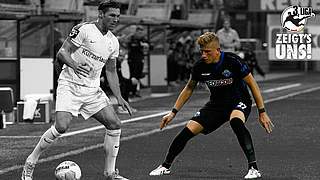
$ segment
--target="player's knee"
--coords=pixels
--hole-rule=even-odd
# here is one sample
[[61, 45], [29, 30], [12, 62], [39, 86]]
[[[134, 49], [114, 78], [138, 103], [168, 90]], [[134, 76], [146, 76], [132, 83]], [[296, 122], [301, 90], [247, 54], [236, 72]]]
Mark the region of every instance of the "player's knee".
[[110, 129], [113, 130], [120, 129], [121, 127], [121, 122], [119, 121], [120, 122], [115, 122], [110, 125]]
[[61, 134], [65, 133], [67, 131], [69, 124], [68, 122], [62, 121], [56, 121], [55, 126], [56, 130]]
[[120, 129], [121, 127], [121, 121], [119, 120], [113, 120], [115, 121], [111, 121], [109, 125], [108, 123], [108, 126], [106, 126], [107, 129], [112, 130]]
[[71, 113], [59, 112], [57, 112], [56, 116], [55, 127], [57, 131], [61, 134], [65, 133], [68, 129], [70, 123], [72, 119], [72, 117]]
[[240, 119], [244, 122], [245, 122], [245, 118], [246, 119], [244, 114], [245, 113], [239, 110], [233, 110], [230, 116], [230, 123], [231, 121], [231, 120], [236, 119]]
[[68, 129], [68, 125], [65, 124], [63, 125], [60, 124], [59, 126], [57, 123], [55, 127], [58, 132], [58, 133], [62, 134], [65, 133]]

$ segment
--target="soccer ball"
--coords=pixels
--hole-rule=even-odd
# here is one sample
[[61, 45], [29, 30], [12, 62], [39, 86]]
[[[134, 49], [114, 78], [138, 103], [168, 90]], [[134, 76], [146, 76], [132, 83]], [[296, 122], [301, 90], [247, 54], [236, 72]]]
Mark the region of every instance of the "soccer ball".
[[81, 170], [80, 168], [75, 162], [71, 161], [64, 161], [57, 166], [55, 170], [55, 174], [56, 180], [79, 180], [81, 177]]

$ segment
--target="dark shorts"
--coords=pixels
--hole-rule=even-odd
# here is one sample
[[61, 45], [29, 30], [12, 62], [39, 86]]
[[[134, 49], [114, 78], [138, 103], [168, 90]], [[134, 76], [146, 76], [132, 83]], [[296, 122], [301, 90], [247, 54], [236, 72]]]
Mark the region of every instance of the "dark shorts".
[[132, 61], [134, 62], [129, 62], [128, 65], [129, 65], [129, 69], [131, 77], [133, 77], [137, 79], [139, 79], [143, 78], [143, 71], [144, 63], [141, 61]]
[[219, 128], [221, 126], [226, 122], [228, 122], [230, 119], [231, 112], [234, 110], [239, 110], [243, 112], [246, 119], [245, 118], [246, 122], [248, 118], [251, 111], [252, 102], [251, 100], [248, 100], [244, 101], [240, 101], [232, 105], [226, 106], [212, 106], [207, 104], [203, 107], [197, 112], [195, 114], [191, 119], [197, 122], [202, 125], [205, 129], [201, 132], [204, 134], [208, 134]]

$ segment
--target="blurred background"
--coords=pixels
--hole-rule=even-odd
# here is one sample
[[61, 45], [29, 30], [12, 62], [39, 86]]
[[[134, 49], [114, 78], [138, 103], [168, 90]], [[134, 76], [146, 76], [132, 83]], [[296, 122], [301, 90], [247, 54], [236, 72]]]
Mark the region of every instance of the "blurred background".
[[[120, 23], [113, 32], [118, 38], [121, 46], [117, 66], [122, 96], [129, 101], [134, 110], [133, 116], [128, 117], [128, 111], [119, 108], [106, 83], [105, 74], [101, 75], [101, 86], [110, 98], [122, 122], [122, 132], [120, 154], [117, 166], [125, 176], [139, 180], [155, 179], [148, 176], [149, 172], [159, 164], [173, 137], [193, 114], [205, 103], [209, 94], [204, 84], [199, 84], [191, 100], [184, 107], [173, 122], [161, 134], [159, 128], [160, 117], [168, 113], [186, 82], [193, 64], [200, 55], [195, 39], [205, 31], [222, 32], [231, 43], [238, 42], [232, 51], [237, 54], [248, 64], [258, 83], [265, 101], [267, 111], [276, 127], [272, 135], [265, 134], [258, 121], [256, 108], [252, 108], [252, 114], [246, 126], [252, 131], [264, 179], [277, 180], [320, 180], [320, 158], [316, 158], [320, 151], [319, 127], [320, 85], [320, 5], [319, 0], [117, 0], [122, 3]], [[100, 0], [0, 0], [0, 180], [18, 179], [27, 155], [31, 152], [41, 136], [54, 122], [55, 105], [54, 100], [58, 76], [54, 66], [55, 55], [73, 26], [84, 21], [95, 21], [97, 17], [97, 6]], [[240, 179], [246, 170], [243, 155], [230, 128], [227, 124], [211, 136], [201, 137], [201, 141], [196, 142], [178, 159], [172, 176], [166, 176], [166, 180], [175, 179], [195, 180], [204, 179]], [[79, 116], [72, 125], [69, 130], [50, 151], [45, 152], [36, 169], [35, 178], [45, 180], [54, 179], [54, 168], [64, 160], [76, 161], [82, 169], [83, 179], [90, 180], [102, 179], [104, 161], [101, 157], [103, 150], [104, 127], [97, 121], [86, 121]], [[316, 16], [309, 19], [302, 33], [312, 33], [312, 58], [307, 60], [284, 59], [278, 61], [275, 55], [277, 33], [288, 33], [281, 26], [281, 15], [283, 10], [292, 5], [299, 5], [312, 8]], [[224, 29], [228, 24], [232, 31]]]

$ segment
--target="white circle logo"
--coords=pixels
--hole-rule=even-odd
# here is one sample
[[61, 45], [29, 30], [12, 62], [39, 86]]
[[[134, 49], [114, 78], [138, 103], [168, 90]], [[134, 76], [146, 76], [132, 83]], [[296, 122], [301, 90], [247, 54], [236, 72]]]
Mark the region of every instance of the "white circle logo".
[[298, 32], [303, 30], [305, 25], [306, 25], [308, 17], [309, 18], [314, 16], [316, 15], [312, 12], [312, 8], [310, 7], [304, 7], [294, 6], [290, 6], [283, 11], [281, 15], [281, 21], [282, 27], [292, 32]]

